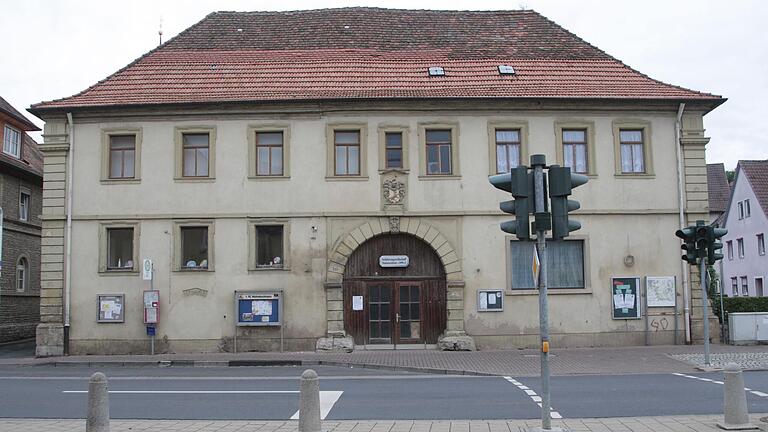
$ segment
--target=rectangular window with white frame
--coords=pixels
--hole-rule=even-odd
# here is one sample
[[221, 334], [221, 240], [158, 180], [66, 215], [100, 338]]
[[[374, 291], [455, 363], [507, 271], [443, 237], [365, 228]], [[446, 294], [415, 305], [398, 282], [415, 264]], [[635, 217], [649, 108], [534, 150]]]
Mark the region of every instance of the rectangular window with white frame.
[[22, 190], [19, 195], [19, 219], [22, 221], [29, 221], [30, 216], [29, 216], [31, 200], [31, 195], [30, 191], [26, 190]]
[[135, 179], [136, 140], [136, 135], [109, 135], [109, 179]]
[[739, 295], [738, 288], [738, 278], [736, 277], [731, 277], [731, 285], [732, 295], [733, 297], [737, 297]]
[[210, 135], [207, 133], [182, 133], [182, 177], [209, 177], [209, 141]]
[[22, 133], [18, 130], [8, 125], [5, 125], [3, 135], [3, 152], [16, 158], [21, 159]]
[[[585, 289], [585, 279], [584, 240], [568, 240], [566, 241], [553, 241], [547, 243], [547, 278], [548, 288], [555, 289]], [[521, 290], [532, 290], [537, 288], [531, 268], [535, 243], [509, 240], [509, 287], [510, 291]]]
[[741, 279], [741, 288], [742, 294], [743, 296], [747, 296], [749, 295], [748, 286], [748, 277], [746, 276], [742, 276]]
[[757, 240], [758, 254], [762, 256], [763, 255], [765, 255], [765, 250], [766, 252], [765, 245], [765, 240], [764, 233], [760, 233], [762, 234], [757, 234]]
[[260, 131], [255, 132], [256, 160], [256, 176], [282, 176], [284, 172], [284, 135], [282, 131]]
[[335, 130], [334, 134], [335, 176], [359, 176], [361, 160], [360, 153], [360, 138], [361, 134], [359, 130]]
[[745, 199], [747, 200], [744, 200], [744, 208], [745, 218], [747, 218], [751, 216], [750, 200], [749, 199]]
[[400, 169], [404, 168], [404, 155], [403, 136], [403, 132], [397, 131], [393, 132], [384, 132], [385, 140], [385, 169]]
[[570, 168], [573, 173], [588, 174], [588, 154], [587, 129], [562, 129], [563, 156], [563, 165]]
[[744, 219], [744, 205], [742, 201], [740, 201], [737, 203], [738, 211], [738, 218], [739, 220]]
[[104, 275], [114, 274], [117, 275], [129, 273], [136, 274], [139, 270], [138, 260], [139, 242], [140, 234], [139, 236], [140, 224], [136, 221], [117, 221], [115, 222], [105, 222], [100, 224], [99, 241], [99, 274]]
[[645, 164], [644, 139], [644, 131], [641, 129], [636, 130], [628, 129], [622, 129], [619, 131], [621, 164], [621, 172], [625, 174], [637, 174], [646, 172]]
[[737, 246], [738, 254], [739, 258], [744, 258], [745, 254], [744, 249], [744, 243], [743, 238], [739, 238], [738, 240], [737, 238]]
[[521, 129], [496, 129], [495, 133], [496, 149], [497, 173], [507, 173], [513, 168], [518, 167], [521, 162]]
[[448, 129], [428, 129], [425, 131], [426, 153], [426, 175], [450, 175], [453, 173], [452, 166], [452, 131]]
[[729, 260], [733, 260], [733, 242], [730, 240], [726, 242], [727, 248], [727, 255]]

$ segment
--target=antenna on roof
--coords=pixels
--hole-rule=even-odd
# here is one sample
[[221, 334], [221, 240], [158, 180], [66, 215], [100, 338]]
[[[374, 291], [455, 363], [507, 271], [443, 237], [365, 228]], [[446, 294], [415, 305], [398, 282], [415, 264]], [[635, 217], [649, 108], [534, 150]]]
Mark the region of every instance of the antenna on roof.
[[162, 28], [162, 17], [161, 15], [160, 19], [158, 35], [159, 35], [159, 44], [162, 45], [162, 37], [163, 33]]

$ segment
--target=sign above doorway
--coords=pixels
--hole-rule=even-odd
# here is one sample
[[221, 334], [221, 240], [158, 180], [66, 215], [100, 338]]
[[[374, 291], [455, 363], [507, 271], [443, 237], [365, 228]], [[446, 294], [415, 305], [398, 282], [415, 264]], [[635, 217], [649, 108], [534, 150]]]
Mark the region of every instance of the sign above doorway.
[[379, 257], [379, 263], [380, 267], [387, 268], [403, 268], [408, 267], [409, 263], [409, 257], [406, 255], [383, 255]]

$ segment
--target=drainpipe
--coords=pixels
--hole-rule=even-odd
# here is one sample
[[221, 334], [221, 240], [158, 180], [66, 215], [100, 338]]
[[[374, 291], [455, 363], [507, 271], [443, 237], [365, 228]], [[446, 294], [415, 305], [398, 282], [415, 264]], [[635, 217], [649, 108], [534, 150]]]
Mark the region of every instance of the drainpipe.
[[64, 354], [68, 355], [69, 351], [71, 292], [71, 272], [72, 230], [73, 170], [74, 148], [75, 138], [73, 118], [71, 113], [67, 113], [67, 119], [69, 127], [69, 153], [67, 161], [67, 197], [66, 220], [66, 235], [65, 276], [64, 316]]
[[[675, 127], [678, 179], [679, 217], [679, 224], [681, 229], [686, 226], [685, 216], [684, 183], [684, 170], [681, 137], [681, 120], [686, 103], [680, 103], [676, 119]], [[680, 260], [681, 267], [683, 286], [684, 318], [685, 334], [685, 340], [686, 344], [691, 344], [690, 313], [690, 286], [688, 270], [685, 261]]]

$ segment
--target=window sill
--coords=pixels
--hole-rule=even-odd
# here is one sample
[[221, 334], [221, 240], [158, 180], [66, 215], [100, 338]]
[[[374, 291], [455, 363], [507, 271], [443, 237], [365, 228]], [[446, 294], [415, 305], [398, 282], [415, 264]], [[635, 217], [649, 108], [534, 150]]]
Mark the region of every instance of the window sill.
[[174, 269], [174, 272], [181, 273], [191, 273], [189, 274], [198, 273], [206, 273], [215, 271], [213, 269], [209, 267], [210, 268], [180, 268]]
[[[549, 295], [558, 295], [581, 294], [585, 294], [592, 295], [592, 290], [588, 288], [570, 289], [562, 289], [548, 288], [547, 293]], [[515, 290], [505, 289], [505, 295], [510, 296], [536, 295], [540, 294], [538, 289], [523, 289]]]
[[408, 174], [410, 170], [407, 168], [380, 168], [379, 170], [379, 174], [395, 173]]
[[614, 177], [617, 178], [627, 178], [648, 179], [653, 179], [655, 178], [655, 174], [642, 173], [622, 173], [618, 174], [615, 174]]
[[263, 272], [274, 271], [278, 272], [285, 271], [287, 272], [291, 270], [290, 267], [252, 267], [247, 270], [250, 272]]
[[192, 183], [199, 182], [204, 183], [209, 182], [211, 183], [215, 181], [215, 177], [177, 177], [173, 179], [175, 180], [173, 181], [181, 183], [188, 182]]
[[109, 269], [105, 270], [98, 271], [100, 276], [135, 276], [139, 274], [138, 269], [124, 269], [126, 270], [118, 269]]
[[368, 181], [370, 177], [366, 176], [327, 176], [325, 177], [326, 181]]
[[418, 178], [420, 180], [457, 180], [461, 179], [461, 175], [456, 174], [452, 174], [444, 175], [440, 174], [442, 175], [419, 175]]
[[249, 180], [264, 181], [272, 181], [287, 180], [291, 179], [289, 175], [249, 175], [248, 178]]
[[128, 178], [124, 179], [108, 178], [104, 178], [106, 179], [101, 179], [101, 184], [138, 184], [142, 181], [141, 180], [140, 178]]

